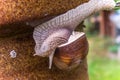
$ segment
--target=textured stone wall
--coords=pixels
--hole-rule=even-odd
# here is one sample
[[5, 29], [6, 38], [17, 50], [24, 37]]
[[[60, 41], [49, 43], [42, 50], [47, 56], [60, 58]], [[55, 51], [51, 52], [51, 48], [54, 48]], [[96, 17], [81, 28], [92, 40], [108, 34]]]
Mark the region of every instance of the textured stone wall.
[[[26, 33], [28, 34], [14, 36], [14, 37], [5, 38], [1, 38], [0, 41], [0, 80], [88, 80], [87, 68], [87, 64], [85, 59], [78, 68], [72, 71], [68, 71], [70, 72], [60, 70], [56, 67], [53, 65], [51, 70], [48, 69], [48, 58], [44, 58], [36, 56], [36, 57], [33, 56], [34, 52], [34, 46], [35, 44], [33, 39], [32, 38], [32, 33]], [[10, 55], [10, 51], [11, 51], [14, 50], [17, 54], [16, 58], [11, 58]]]
[[[35, 43], [32, 37], [33, 28], [32, 27], [25, 24], [25, 22], [20, 22], [22, 21], [38, 19], [38, 18], [41, 19], [45, 17], [55, 16], [57, 15], [65, 12], [72, 8], [76, 7], [78, 5], [87, 1], [88, 0], [0, 0], [0, 80], [88, 80], [87, 65], [86, 58], [77, 69], [69, 72], [63, 71], [60, 70], [53, 65], [52, 69], [50, 71], [48, 68], [48, 58], [42, 58], [37, 56], [35, 57], [32, 55], [35, 53], [34, 50]], [[14, 49], [17, 54], [16, 58], [11, 58], [10, 56], [10, 52]]]
[[0, 0], [0, 24], [4, 24], [9, 23], [20, 21], [29, 20], [33, 19], [46, 17], [60, 14], [65, 12], [83, 3], [89, 1], [87, 0]]

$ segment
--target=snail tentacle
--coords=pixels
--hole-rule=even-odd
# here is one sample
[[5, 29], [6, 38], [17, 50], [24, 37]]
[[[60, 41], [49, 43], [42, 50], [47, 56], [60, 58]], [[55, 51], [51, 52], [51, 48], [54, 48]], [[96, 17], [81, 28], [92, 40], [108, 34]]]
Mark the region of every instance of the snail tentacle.
[[49, 56], [49, 69], [51, 69], [53, 60], [54, 55], [55, 51], [55, 49]]

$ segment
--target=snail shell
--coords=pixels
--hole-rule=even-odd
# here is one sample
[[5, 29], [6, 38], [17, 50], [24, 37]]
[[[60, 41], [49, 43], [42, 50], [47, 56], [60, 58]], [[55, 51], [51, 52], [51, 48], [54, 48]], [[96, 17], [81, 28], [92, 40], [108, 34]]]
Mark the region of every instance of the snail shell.
[[85, 35], [85, 33], [81, 32], [83, 33], [79, 32], [74, 32], [74, 34], [70, 36], [70, 37], [67, 43], [64, 44], [59, 46], [56, 50], [55, 53], [53, 61], [56, 66], [60, 69], [65, 70], [70, 70], [75, 68], [78, 67], [82, 60], [87, 56], [88, 50], [88, 43], [87, 39]]

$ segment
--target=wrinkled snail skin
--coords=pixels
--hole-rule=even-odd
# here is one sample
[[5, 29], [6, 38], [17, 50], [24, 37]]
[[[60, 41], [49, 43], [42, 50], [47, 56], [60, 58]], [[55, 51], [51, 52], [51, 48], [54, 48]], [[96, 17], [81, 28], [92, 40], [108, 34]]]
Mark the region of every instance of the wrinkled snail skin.
[[[57, 46], [58, 48], [58, 45], [62, 44], [67, 42], [69, 37], [70, 37], [71, 33], [72, 33], [71, 30], [70, 30], [66, 28], [60, 28], [62, 29], [58, 28], [60, 29], [52, 30], [52, 29], [47, 31], [46, 33], [45, 31], [43, 35], [40, 34], [39, 31], [37, 34], [38, 34], [39, 33], [39, 35], [37, 35], [35, 34], [34, 35], [34, 39], [38, 38], [37, 39], [39, 38], [39, 40], [43, 40], [43, 42], [38, 42], [38, 45], [35, 46], [35, 50], [37, 53], [33, 55], [38, 55], [44, 57], [48, 56], [49, 58], [49, 70], [51, 68], [52, 64], [52, 60], [54, 53], [54, 52], [56, 48]], [[49, 35], [47, 36], [49, 37], [43, 37], [47, 35], [46, 34], [51, 34]], [[40, 54], [41, 52], [43, 54]], [[40, 35], [41, 35], [41, 37], [39, 36]], [[41, 46], [39, 45], [42, 44]], [[37, 54], [38, 52], [39, 54]], [[44, 39], [45, 38], [47, 39]]]
[[[49, 64], [52, 64], [52, 60], [54, 53], [55, 49], [60, 45], [67, 42], [69, 38], [69, 37], [77, 26], [80, 23], [86, 18], [92, 14], [99, 11], [104, 10], [109, 10], [114, 8], [115, 7], [115, 3], [114, 0], [90, 0], [90, 1], [79, 6], [78, 7], [67, 12], [66, 13], [52, 19], [36, 27], [35, 28], [33, 33], [33, 37], [35, 41], [36, 44], [35, 49], [36, 54], [35, 55], [46, 57], [49, 57], [50, 61], [49, 61], [50, 63]], [[49, 68], [51, 68], [50, 65], [49, 66]], [[51, 55], [52, 53], [52, 57]]]

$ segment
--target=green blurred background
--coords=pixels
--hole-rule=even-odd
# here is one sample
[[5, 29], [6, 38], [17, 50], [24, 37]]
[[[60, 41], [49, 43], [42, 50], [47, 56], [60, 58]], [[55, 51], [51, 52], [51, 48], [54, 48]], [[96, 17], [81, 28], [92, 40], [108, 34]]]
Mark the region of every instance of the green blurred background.
[[[116, 11], [116, 9], [112, 11], [108, 12], [105, 11], [97, 13], [93, 15], [87, 19], [86, 19], [84, 24], [86, 25], [85, 31], [89, 42], [89, 49], [88, 60], [89, 74], [90, 80], [120, 80], [120, 41], [120, 37], [119, 40], [118, 38], [120, 35], [120, 34], [117, 33], [117, 28], [120, 24], [118, 26], [116, 22], [115, 24], [114, 21], [111, 21], [110, 18], [111, 15], [116, 15], [111, 17], [116, 19], [115, 16], [118, 15], [118, 23], [120, 23], [120, 11], [118, 7]], [[114, 1], [119, 2], [120, 0], [116, 0]], [[119, 41], [117, 43], [116, 40], [117, 40]]]
[[[89, 76], [90, 80], [120, 80], [120, 57], [117, 55], [120, 54], [119, 50], [120, 44], [120, 43], [116, 43], [116, 40], [117, 36], [120, 36], [120, 34], [117, 34], [116, 26], [120, 26], [115, 24], [117, 23], [115, 23], [111, 21], [109, 21], [109, 17], [113, 14], [115, 14], [120, 15], [120, 11], [118, 7], [116, 11], [116, 9], [110, 12], [100, 12], [93, 15], [89, 18], [86, 21], [85, 19], [85, 23], [86, 27], [85, 30], [89, 43], [89, 47], [88, 62]], [[102, 28], [104, 27], [108, 27], [107, 31], [106, 32], [105, 30], [103, 35], [103, 30], [107, 28], [101, 29], [102, 26]], [[108, 19], [106, 19], [107, 17], [103, 15], [108, 15], [106, 14], [110, 15], [108, 17]], [[116, 30], [112, 30], [110, 31], [111, 26], [112, 26], [112, 29], [116, 28], [114, 29]], [[120, 0], [116, 0], [114, 1], [119, 2]], [[118, 18], [119, 16], [118, 21], [120, 23], [119, 15]], [[112, 23], [114, 25], [110, 25], [108, 25]], [[114, 33], [114, 35], [113, 35], [109, 33]], [[101, 16], [102, 14], [102, 18], [101, 20]], [[105, 20], [103, 19], [104, 17], [105, 19]], [[112, 18], [114, 18], [113, 16]], [[120, 40], [119, 38], [118, 40]]]
[[109, 44], [110, 40], [109, 38], [105, 39], [107, 38], [103, 38], [96, 36], [90, 36], [88, 37], [89, 45], [89, 51], [88, 60], [89, 74], [90, 80], [120, 80], [120, 61], [119, 61], [116, 59], [112, 59], [108, 57], [108, 47], [110, 46]]

